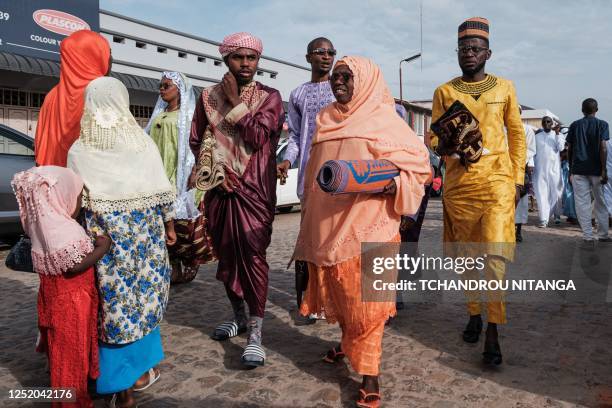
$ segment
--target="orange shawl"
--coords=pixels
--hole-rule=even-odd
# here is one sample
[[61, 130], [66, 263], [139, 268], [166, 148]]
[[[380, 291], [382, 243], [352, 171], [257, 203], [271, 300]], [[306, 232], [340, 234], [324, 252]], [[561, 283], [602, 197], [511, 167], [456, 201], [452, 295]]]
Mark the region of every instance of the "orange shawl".
[[83, 112], [85, 88], [92, 80], [105, 75], [109, 70], [110, 47], [106, 39], [99, 34], [88, 30], [82, 30], [74, 33], [62, 41], [60, 47], [60, 58], [61, 66], [59, 83], [47, 94], [40, 112], [35, 138], [35, 156], [36, 164], [40, 166], [51, 165], [66, 167], [67, 155], [69, 149], [75, 140], [79, 137], [81, 116]]
[[[423, 184], [430, 178], [430, 168], [428, 152], [425, 146], [405, 122], [395, 112], [394, 101], [385, 82], [380, 68], [372, 61], [363, 57], [345, 57], [337, 63], [348, 65], [354, 76], [354, 91], [352, 100], [346, 105], [335, 102], [320, 112], [317, 118], [317, 125], [305, 174], [303, 215], [293, 259], [308, 261], [318, 266], [334, 265], [360, 255], [362, 242], [389, 242], [398, 234], [401, 215], [417, 213], [424, 191]], [[377, 194], [355, 194], [331, 195], [322, 191], [315, 180], [322, 165], [329, 160], [352, 160], [384, 159], [391, 162], [400, 169], [400, 175], [395, 178], [397, 189], [396, 196]]]

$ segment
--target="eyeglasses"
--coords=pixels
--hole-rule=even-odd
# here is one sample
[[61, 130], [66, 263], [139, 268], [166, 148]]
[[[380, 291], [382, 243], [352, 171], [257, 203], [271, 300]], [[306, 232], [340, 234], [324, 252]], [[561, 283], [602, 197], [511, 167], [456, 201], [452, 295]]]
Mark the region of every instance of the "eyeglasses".
[[159, 89], [167, 90], [175, 86], [174, 83], [166, 83], [160, 82], [159, 85]]
[[479, 54], [480, 52], [488, 50], [489, 48], [480, 47], [474, 46], [462, 46], [460, 47], [459, 47], [455, 50], [457, 53], [464, 54], [464, 55], [469, 53], [470, 51], [474, 54]]
[[336, 72], [338, 73], [333, 73], [330, 78], [330, 80], [332, 83], [337, 81], [340, 78], [342, 78], [344, 83], [348, 82], [349, 80], [353, 78], [353, 74], [352, 73], [344, 72]]
[[337, 52], [336, 50], [332, 48], [333, 49], [320, 48], [316, 48], [311, 51], [310, 54], [315, 54], [313, 55], [321, 56], [326, 54], [333, 57], [334, 56], [335, 56]]

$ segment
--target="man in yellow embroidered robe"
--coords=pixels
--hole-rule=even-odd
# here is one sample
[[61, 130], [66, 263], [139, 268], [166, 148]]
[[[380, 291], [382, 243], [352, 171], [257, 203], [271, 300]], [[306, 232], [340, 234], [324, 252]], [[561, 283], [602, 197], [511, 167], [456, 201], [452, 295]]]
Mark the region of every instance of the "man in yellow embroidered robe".
[[[514, 86], [511, 81], [484, 72], [486, 62], [491, 56], [488, 39], [488, 20], [476, 16], [459, 25], [458, 61], [463, 75], [436, 88], [433, 99], [432, 122], [436, 121], [456, 101], [462, 102], [478, 121], [482, 137], [483, 149], [481, 158], [467, 168], [451, 156], [447, 157], [443, 199], [444, 211], [444, 243], [482, 243], [488, 254], [485, 273], [489, 279], [502, 280], [505, 274], [505, 261], [513, 261], [515, 240], [514, 216], [515, 202], [524, 181], [524, 167], [526, 152], [525, 136]], [[502, 360], [497, 333], [497, 324], [506, 323], [506, 312], [503, 296], [487, 293], [487, 317], [488, 321], [484, 357], [485, 363], [500, 364]], [[479, 292], [467, 292], [470, 320], [463, 335], [465, 342], [477, 343], [482, 327], [480, 296]]]

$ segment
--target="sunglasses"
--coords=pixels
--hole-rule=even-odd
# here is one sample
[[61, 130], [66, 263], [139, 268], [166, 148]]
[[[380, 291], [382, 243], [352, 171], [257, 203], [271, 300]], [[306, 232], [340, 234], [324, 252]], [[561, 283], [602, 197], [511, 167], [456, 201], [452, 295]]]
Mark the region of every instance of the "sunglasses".
[[333, 49], [319, 48], [315, 48], [317, 49], [313, 49], [310, 53], [311, 54], [319, 56], [322, 56], [326, 54], [333, 57], [334, 56], [335, 56], [337, 52], [336, 50], [332, 48]]
[[353, 78], [353, 74], [352, 73], [344, 72], [336, 72], [338, 73], [334, 73], [330, 76], [330, 80], [332, 83], [336, 81], [341, 78], [342, 78], [344, 83], [348, 82], [349, 80]]
[[160, 82], [159, 85], [159, 89], [167, 90], [175, 86], [174, 83], [166, 83]]
[[470, 51], [474, 54], [478, 54], [481, 52], [488, 50], [489, 48], [480, 47], [474, 46], [463, 46], [459, 47], [455, 50], [456, 52], [464, 55], [469, 53]]

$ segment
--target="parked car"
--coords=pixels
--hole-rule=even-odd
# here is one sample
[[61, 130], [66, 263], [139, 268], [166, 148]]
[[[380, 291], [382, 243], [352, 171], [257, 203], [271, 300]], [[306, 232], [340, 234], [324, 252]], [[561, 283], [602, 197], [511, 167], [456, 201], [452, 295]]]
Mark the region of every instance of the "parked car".
[[[300, 201], [297, 195], [298, 167], [297, 159], [288, 171], [288, 176], [284, 185], [280, 185], [280, 180], [277, 181], [277, 201], [276, 206], [279, 212], [284, 213], [290, 212], [295, 205], [299, 205]], [[277, 150], [277, 164], [280, 164], [283, 160], [284, 153], [288, 144], [288, 139], [280, 140]]]
[[19, 208], [11, 185], [11, 181], [15, 173], [35, 166], [34, 153], [34, 139], [10, 127], [0, 124], [0, 239], [10, 243], [16, 241], [23, 232], [19, 216]]

